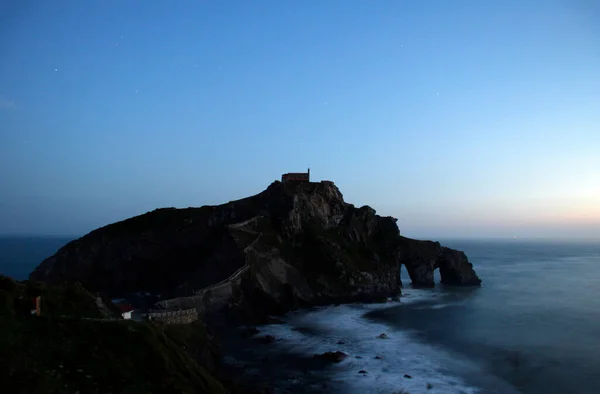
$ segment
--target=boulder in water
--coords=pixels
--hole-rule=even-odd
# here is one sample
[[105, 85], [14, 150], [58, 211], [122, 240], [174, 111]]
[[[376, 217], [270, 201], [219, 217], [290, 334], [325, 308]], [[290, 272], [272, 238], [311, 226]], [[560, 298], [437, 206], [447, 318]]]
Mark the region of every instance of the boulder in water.
[[329, 361], [336, 363], [338, 363], [342, 361], [349, 356], [345, 353], [340, 351], [335, 351], [337, 352], [327, 352], [320, 355], [315, 355], [314, 357]]

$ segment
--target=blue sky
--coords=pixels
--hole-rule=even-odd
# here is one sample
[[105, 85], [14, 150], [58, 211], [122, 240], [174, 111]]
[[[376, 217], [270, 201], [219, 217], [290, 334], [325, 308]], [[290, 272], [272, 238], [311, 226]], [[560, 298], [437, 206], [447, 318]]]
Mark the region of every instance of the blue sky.
[[593, 1], [251, 1], [13, 1], [0, 4], [0, 234], [83, 234], [100, 226], [163, 206], [187, 207], [221, 203], [260, 192], [283, 172], [303, 171], [310, 165], [313, 178], [334, 180], [349, 203], [372, 205], [380, 214], [396, 216], [402, 233], [419, 238], [495, 236], [600, 237], [600, 4]]

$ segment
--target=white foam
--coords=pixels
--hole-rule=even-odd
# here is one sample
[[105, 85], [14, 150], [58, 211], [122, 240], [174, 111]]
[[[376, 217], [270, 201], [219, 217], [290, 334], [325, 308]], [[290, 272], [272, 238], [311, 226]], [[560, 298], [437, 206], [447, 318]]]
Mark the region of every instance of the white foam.
[[438, 304], [426, 305], [413, 308], [418, 310], [421, 309], [442, 309], [447, 307], [452, 306], [458, 305], [458, 303], [447, 303], [443, 304]]
[[[284, 317], [287, 324], [260, 326], [261, 333], [276, 336], [279, 340], [272, 345], [302, 355], [311, 356], [329, 351], [342, 351], [350, 355], [343, 362], [333, 365], [324, 372], [331, 383], [328, 392], [360, 393], [391, 393], [405, 390], [411, 393], [475, 393], [480, 391], [476, 388], [468, 386], [463, 380], [449, 371], [458, 367], [461, 362], [468, 369], [468, 362], [459, 360], [454, 356], [414, 340], [409, 332], [402, 332], [384, 324], [374, 323], [362, 316], [370, 310], [386, 308], [404, 303], [413, 303], [430, 297], [431, 293], [421, 292], [412, 289], [409, 294], [402, 297], [400, 302], [384, 304], [352, 305], [319, 308], [309, 311], [292, 312]], [[382, 333], [386, 333], [387, 339], [377, 338]], [[317, 332], [307, 334], [301, 328]], [[366, 374], [357, 373], [361, 370], [367, 370]], [[405, 374], [412, 376], [406, 379]], [[382, 359], [374, 359], [377, 355]]]

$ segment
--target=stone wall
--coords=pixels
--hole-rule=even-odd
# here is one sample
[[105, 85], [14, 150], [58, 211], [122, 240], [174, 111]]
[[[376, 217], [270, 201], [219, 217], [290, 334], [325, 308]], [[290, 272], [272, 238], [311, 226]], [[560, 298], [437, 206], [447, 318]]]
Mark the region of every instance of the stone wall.
[[[156, 303], [155, 305], [162, 310], [171, 311], [194, 309], [201, 315], [205, 313], [221, 309], [226, 307], [233, 294], [234, 288], [240, 287], [242, 277], [250, 268], [247, 260], [245, 265], [237, 270], [227, 278], [219, 282], [209, 286], [199, 291], [193, 296], [181, 297], [163, 300]], [[243, 231], [257, 236], [253, 242], [243, 249], [248, 260], [248, 253], [263, 234], [253, 230], [257, 225], [262, 216], [256, 216], [245, 221], [229, 225], [228, 227], [233, 230]]]
[[196, 308], [181, 310], [171, 311], [151, 311], [144, 315], [151, 321], [157, 321], [162, 322], [168, 324], [188, 324], [198, 320], [198, 314]]

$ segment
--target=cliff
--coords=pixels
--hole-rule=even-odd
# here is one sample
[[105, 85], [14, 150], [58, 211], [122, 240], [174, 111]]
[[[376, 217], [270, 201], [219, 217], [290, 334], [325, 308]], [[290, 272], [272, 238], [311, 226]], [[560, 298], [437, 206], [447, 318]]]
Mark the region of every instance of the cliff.
[[215, 312], [226, 309], [251, 316], [260, 313], [280, 313], [294, 308], [319, 304], [358, 301], [373, 301], [400, 294], [400, 265], [405, 264], [414, 286], [433, 286], [433, 271], [439, 267], [443, 284], [464, 286], [479, 285], [480, 281], [464, 253], [443, 247], [437, 242], [411, 240], [401, 236], [395, 218], [378, 216], [368, 205], [358, 208], [345, 202], [339, 189], [331, 183], [302, 183], [291, 186], [274, 181], [264, 192], [251, 197], [217, 206], [181, 209], [160, 209], [100, 228], [66, 245], [55, 254], [42, 262], [31, 274], [29, 278], [51, 283], [79, 281], [88, 289], [116, 296], [131, 292], [147, 291], [171, 300], [159, 304], [166, 309], [194, 307], [203, 312]]

